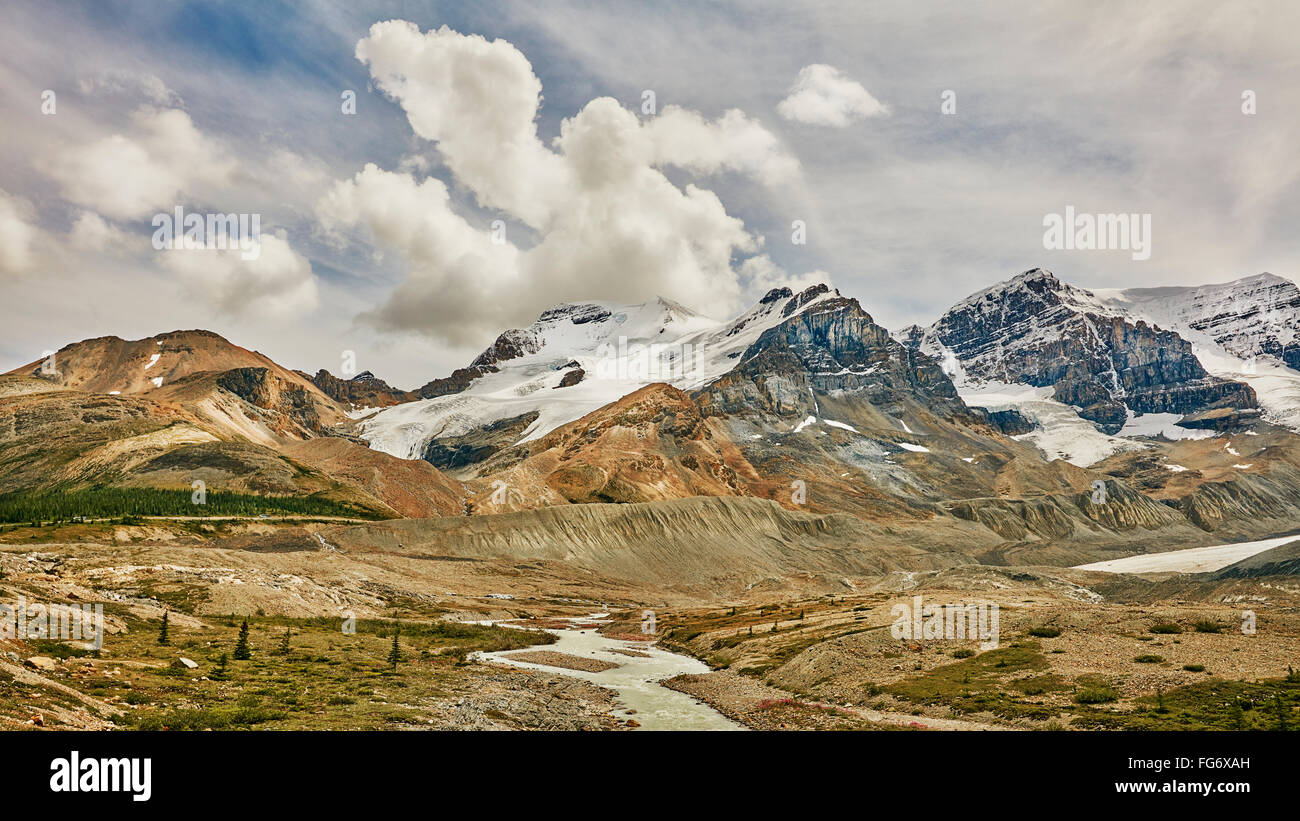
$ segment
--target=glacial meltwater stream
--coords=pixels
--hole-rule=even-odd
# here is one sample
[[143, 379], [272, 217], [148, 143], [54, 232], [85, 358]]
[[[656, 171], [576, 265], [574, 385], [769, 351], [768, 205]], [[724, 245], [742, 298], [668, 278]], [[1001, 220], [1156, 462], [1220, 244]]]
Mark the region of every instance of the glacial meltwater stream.
[[[707, 673], [710, 668], [698, 660], [650, 646], [648, 642], [622, 640], [603, 636], [593, 626], [582, 629], [547, 629], [559, 638], [556, 643], [530, 647], [523, 650], [475, 654], [479, 659], [578, 678], [616, 691], [623, 708], [616, 713], [621, 717], [635, 719], [645, 730], [744, 730], [744, 726], [728, 718], [707, 705], [685, 694], [664, 687], [657, 682], [683, 674]], [[620, 666], [599, 672], [582, 671], [537, 664], [506, 657], [531, 650], [549, 651], [612, 663]], [[596, 614], [589, 617], [569, 620], [582, 625], [598, 622], [608, 614]], [[628, 656], [615, 650], [632, 651], [649, 657]]]

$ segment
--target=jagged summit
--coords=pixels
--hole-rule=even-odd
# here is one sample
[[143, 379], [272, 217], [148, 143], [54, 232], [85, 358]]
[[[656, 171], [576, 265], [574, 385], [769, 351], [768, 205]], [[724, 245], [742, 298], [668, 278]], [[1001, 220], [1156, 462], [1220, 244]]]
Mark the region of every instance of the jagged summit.
[[1190, 340], [1240, 359], [1265, 358], [1293, 369], [1300, 369], [1300, 288], [1291, 280], [1266, 272], [1226, 282], [1206, 285], [1097, 291], [1097, 297], [1113, 309], [1177, 330]]
[[1175, 332], [1162, 328], [1148, 317], [1130, 315], [1118, 301], [1063, 282], [1044, 269], [1036, 267], [961, 300], [926, 331], [918, 347], [943, 362], [967, 380], [1054, 388], [1054, 398], [1078, 409], [1079, 414], [1109, 433], [1117, 433], [1133, 415], [1152, 413], [1185, 414], [1218, 407], [1255, 408], [1256, 400], [1253, 390], [1242, 383], [1211, 376], [1197, 359], [1190, 343]]
[[464, 435], [479, 426], [535, 413], [521, 434], [524, 440], [534, 439], [649, 384], [663, 382], [685, 390], [696, 390], [734, 368], [747, 357], [747, 350], [764, 332], [818, 305], [837, 306], [844, 300], [826, 284], [818, 284], [796, 293], [788, 288], [772, 289], [762, 300], [732, 320], [717, 322], [667, 299], [657, 298], [635, 306], [596, 301], [558, 305], [543, 312], [530, 327], [506, 331], [468, 366], [425, 385], [419, 392], [426, 400], [390, 409], [365, 422], [362, 431], [374, 447], [408, 458], [417, 458], [432, 438]]

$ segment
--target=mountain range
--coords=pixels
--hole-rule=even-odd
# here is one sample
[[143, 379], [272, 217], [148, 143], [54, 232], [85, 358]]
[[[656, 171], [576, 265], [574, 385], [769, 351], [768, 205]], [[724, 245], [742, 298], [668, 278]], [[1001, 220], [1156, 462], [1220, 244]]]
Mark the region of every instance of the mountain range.
[[930, 326], [887, 331], [855, 300], [826, 285], [774, 289], [734, 319], [719, 322], [663, 298], [634, 306], [595, 301], [555, 306], [526, 328], [506, 330], [470, 364], [411, 391], [398, 390], [369, 372], [346, 378], [290, 370], [207, 331], [177, 331], [134, 342], [106, 336], [73, 344], [0, 378], [0, 493], [105, 486], [184, 488], [199, 478], [215, 489], [319, 498], [369, 517], [458, 517], [588, 503], [663, 503], [688, 497], [751, 498], [816, 515], [849, 515], [870, 524], [884, 548], [943, 538], [957, 554], [988, 563], [1073, 562], [1220, 538], [1278, 533], [1300, 522], [1300, 342], [1300, 289], [1269, 273], [1207, 287], [1088, 291], [1034, 268], [961, 300]]

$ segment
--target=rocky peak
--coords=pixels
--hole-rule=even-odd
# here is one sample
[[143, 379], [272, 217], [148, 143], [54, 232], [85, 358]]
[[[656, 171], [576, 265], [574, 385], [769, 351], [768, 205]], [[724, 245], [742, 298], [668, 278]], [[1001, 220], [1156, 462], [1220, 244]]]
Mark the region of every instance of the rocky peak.
[[[825, 283], [820, 283], [806, 289], [793, 298], [788, 301], [783, 309], [783, 316], [789, 317], [800, 309], [820, 296], [829, 293], [830, 289]], [[840, 293], [835, 290], [836, 296]]]
[[[483, 352], [471, 363], [470, 368], [486, 372], [496, 371], [495, 364], [539, 351], [543, 344], [535, 331], [524, 329], [512, 329], [504, 332]], [[578, 324], [595, 321], [590, 313], [581, 313], [575, 318], [569, 315]]]
[[1129, 317], [1092, 292], [1063, 283], [1048, 271], [1033, 269], [960, 301], [926, 332], [921, 348], [932, 355], [956, 357], [968, 379], [1055, 387], [1055, 398], [1077, 407], [1080, 414], [1111, 434], [1118, 431], [1132, 413], [1170, 412], [1184, 414], [1217, 406], [1256, 407], [1254, 392], [1246, 385], [1210, 376], [1193, 353], [1190, 343], [1178, 334]]
[[1190, 287], [1139, 288], [1104, 292], [1099, 294], [1109, 306], [1135, 316], [1142, 316], [1164, 327], [1174, 329], [1198, 342], [1212, 343], [1238, 358], [1269, 357], [1290, 367], [1300, 369], [1300, 287], [1290, 280], [1267, 272], [1229, 282]]
[[925, 330], [917, 324], [912, 324], [893, 333], [893, 338], [901, 344], [908, 348], [915, 350], [919, 349], [925, 335]]
[[376, 407], [385, 407], [409, 401], [419, 397], [414, 393], [396, 389], [369, 371], [364, 371], [348, 379], [333, 376], [327, 369], [321, 369], [313, 376], [302, 374], [326, 395], [345, 406]]
[[[820, 300], [817, 305], [765, 331], [744, 352], [737, 367], [699, 392], [701, 403], [710, 413], [736, 414], [759, 410], [784, 416], [816, 414], [817, 394], [851, 394], [895, 414], [906, 399], [925, 402], [942, 415], [966, 411], [950, 380], [927, 356], [919, 355], [897, 342], [863, 310], [857, 300], [840, 296]], [[789, 304], [831, 293], [825, 285], [818, 285], [791, 299]]]
[[575, 324], [583, 324], [602, 321], [610, 317], [612, 312], [606, 307], [592, 303], [583, 304], [563, 304], [544, 311], [538, 318], [539, 323], [568, 320]]

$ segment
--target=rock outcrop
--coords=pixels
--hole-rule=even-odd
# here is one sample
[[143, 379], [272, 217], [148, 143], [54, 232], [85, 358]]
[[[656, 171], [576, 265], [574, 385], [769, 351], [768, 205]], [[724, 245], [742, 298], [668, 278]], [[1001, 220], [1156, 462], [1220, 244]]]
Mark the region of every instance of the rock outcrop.
[[1049, 271], [1034, 269], [959, 302], [928, 330], [920, 347], [940, 360], [955, 360], [964, 378], [1055, 388], [1055, 398], [1076, 407], [1080, 415], [1108, 433], [1117, 433], [1131, 414], [1154, 413], [1187, 414], [1213, 408], [1256, 408], [1255, 392], [1246, 384], [1209, 375], [1196, 357], [1189, 342], [1176, 333], [1118, 314], [1089, 292], [1059, 281]]
[[[898, 343], [862, 309], [857, 300], [836, 296], [764, 332], [743, 354], [734, 369], [696, 394], [705, 412], [723, 415], [760, 411], [786, 417], [817, 415], [817, 394], [849, 393], [889, 413], [900, 413], [904, 398], [922, 402], [939, 415], [970, 414], [947, 376], [931, 359]], [[808, 289], [789, 302], [785, 310], [829, 291], [824, 284]]]
[[347, 379], [334, 376], [327, 369], [321, 369], [313, 376], [309, 377], [312, 383], [328, 396], [343, 405], [357, 407], [386, 407], [419, 399], [419, 393], [412, 391], [402, 391], [392, 387], [369, 371], [365, 371]]

